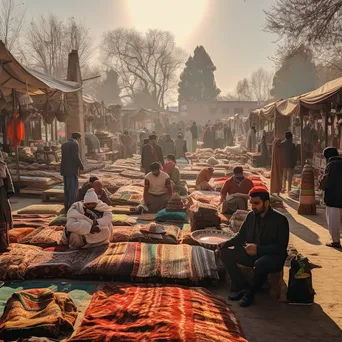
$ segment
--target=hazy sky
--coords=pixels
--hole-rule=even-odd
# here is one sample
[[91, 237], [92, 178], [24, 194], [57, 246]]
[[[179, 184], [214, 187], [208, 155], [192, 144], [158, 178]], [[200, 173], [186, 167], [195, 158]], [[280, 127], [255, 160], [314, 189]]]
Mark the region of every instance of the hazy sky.
[[96, 44], [100, 45], [102, 32], [121, 27], [134, 27], [139, 30], [143, 31], [149, 28], [158, 28], [172, 31], [175, 35], [177, 44], [183, 48], [190, 54], [197, 45], [203, 45], [218, 68], [215, 74], [217, 83], [223, 94], [235, 88], [236, 83], [242, 78], [247, 76], [259, 67], [263, 67], [269, 70], [273, 69], [273, 63], [267, 58], [273, 56], [276, 46], [274, 37], [262, 31], [265, 20], [263, 9], [268, 9], [275, 0], [56, 0], [23, 0], [27, 13], [27, 22], [32, 18], [53, 13], [61, 19], [73, 17], [91, 29], [90, 34]]

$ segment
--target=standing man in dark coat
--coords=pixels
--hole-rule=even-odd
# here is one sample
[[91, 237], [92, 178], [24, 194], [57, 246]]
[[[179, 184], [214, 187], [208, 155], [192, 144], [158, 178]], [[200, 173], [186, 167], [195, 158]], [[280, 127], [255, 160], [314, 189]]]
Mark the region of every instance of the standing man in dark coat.
[[63, 176], [64, 180], [64, 202], [65, 214], [76, 200], [78, 191], [78, 181], [79, 171], [84, 169], [83, 164], [80, 157], [79, 148], [79, 142], [81, 138], [81, 134], [77, 132], [73, 132], [71, 138], [67, 142], [62, 145], [61, 175]]
[[12, 213], [9, 198], [13, 196], [15, 192], [11, 176], [8, 169], [3, 156], [2, 152], [0, 150], [0, 253], [5, 252], [8, 247], [10, 242], [9, 235], [9, 230], [13, 227], [12, 217]]
[[295, 144], [292, 142], [293, 134], [288, 130], [285, 134], [285, 140], [281, 142], [281, 161], [283, 172], [283, 178], [282, 191], [285, 192], [286, 190], [286, 181], [287, 183], [287, 189], [289, 193], [291, 191], [294, 169], [296, 165], [297, 161], [297, 156]]
[[163, 151], [161, 147], [161, 146], [156, 143], [157, 139], [157, 135], [151, 134], [153, 135], [150, 135], [148, 144], [144, 145], [142, 149], [141, 162], [142, 173], [143, 172], [145, 172], [145, 174], [149, 173], [151, 171], [150, 167], [152, 163], [157, 162], [159, 162], [163, 167], [164, 163]]
[[198, 128], [196, 122], [194, 121], [190, 129], [192, 136], [192, 151], [188, 151], [191, 152], [196, 152], [197, 147], [198, 135]]
[[[280, 213], [272, 209], [270, 205], [270, 196], [267, 190], [263, 187], [254, 187], [249, 193], [252, 210], [247, 216], [239, 232], [232, 238], [226, 242], [221, 243], [219, 247], [222, 260], [227, 270], [234, 285], [241, 290], [237, 295], [228, 298], [233, 301], [240, 301], [240, 306], [245, 307], [250, 306], [253, 302], [254, 296], [267, 279], [269, 273], [278, 272], [282, 270], [287, 256], [287, 249], [289, 238], [289, 224], [287, 218]], [[238, 264], [254, 268], [254, 272], [251, 287], [242, 274]]]
[[327, 163], [324, 174], [320, 182], [320, 189], [324, 191], [324, 199], [326, 206], [326, 216], [328, 227], [332, 242], [326, 244], [326, 246], [336, 248], [341, 248], [340, 237], [342, 202], [342, 157], [340, 157], [337, 149], [333, 147], [327, 147], [323, 153]]

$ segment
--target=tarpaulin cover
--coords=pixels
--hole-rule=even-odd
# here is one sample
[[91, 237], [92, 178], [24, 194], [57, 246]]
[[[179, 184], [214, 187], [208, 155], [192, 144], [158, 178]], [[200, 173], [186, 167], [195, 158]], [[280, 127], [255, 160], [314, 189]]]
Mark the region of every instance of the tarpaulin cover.
[[278, 114], [285, 116], [299, 116], [304, 107], [311, 109], [317, 110], [324, 109], [328, 109], [331, 100], [335, 96], [342, 91], [342, 77], [326, 83], [322, 86], [313, 91], [297, 96], [271, 103], [260, 109], [255, 110], [249, 115], [252, 117], [256, 115], [261, 116], [263, 115], [267, 120], [271, 120]]
[[300, 112], [300, 96], [295, 96], [297, 97], [293, 97], [286, 100], [282, 100], [277, 103], [277, 110], [281, 115], [288, 116], [299, 116]]
[[320, 104], [324, 102], [328, 101], [335, 95], [342, 90], [342, 77], [341, 77], [326, 83], [322, 86], [317, 89], [306, 94], [301, 97], [300, 100], [302, 104], [307, 106]]
[[29, 93], [30, 95], [43, 94], [45, 90], [59, 90], [65, 92], [74, 92], [80, 89], [82, 87], [78, 83], [58, 80], [50, 76], [44, 74], [40, 72], [29, 69], [27, 69], [20, 64], [7, 49], [3, 42], [0, 40], [0, 82], [3, 92], [6, 96], [10, 95], [11, 90], [15, 88], [18, 92], [25, 93]]

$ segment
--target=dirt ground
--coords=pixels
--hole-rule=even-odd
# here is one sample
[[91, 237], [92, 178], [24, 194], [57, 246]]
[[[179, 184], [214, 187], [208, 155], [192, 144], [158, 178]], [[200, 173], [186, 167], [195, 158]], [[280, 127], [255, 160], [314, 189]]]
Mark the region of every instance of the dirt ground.
[[[297, 204], [286, 197], [285, 202], [285, 209], [280, 210], [289, 218], [291, 232], [290, 241], [299, 252], [309, 258], [311, 262], [322, 267], [313, 269], [313, 285], [316, 292], [315, 304], [311, 306], [293, 306], [271, 299], [267, 293], [261, 293], [257, 295], [255, 305], [248, 308], [241, 308], [235, 303], [231, 303], [231, 307], [239, 319], [248, 341], [253, 342], [286, 342], [291, 341], [302, 342], [306, 341], [319, 342], [342, 342], [342, 336], [342, 251], [326, 247], [325, 243], [330, 240], [323, 209], [318, 209], [317, 215], [304, 217], [297, 214]], [[40, 199], [28, 198], [12, 198], [12, 210], [17, 210], [31, 204], [40, 203]], [[226, 298], [229, 293], [224, 285], [209, 288], [214, 292]], [[285, 283], [287, 283], [288, 273], [288, 268], [284, 268]], [[284, 298], [286, 291], [286, 286], [281, 297]]]

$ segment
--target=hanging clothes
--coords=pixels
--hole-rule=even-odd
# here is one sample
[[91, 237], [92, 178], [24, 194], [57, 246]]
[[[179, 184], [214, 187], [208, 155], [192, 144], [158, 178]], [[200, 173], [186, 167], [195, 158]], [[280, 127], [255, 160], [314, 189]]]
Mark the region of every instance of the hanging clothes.
[[24, 138], [24, 125], [22, 120], [18, 113], [15, 113], [9, 120], [7, 126], [7, 135], [10, 142], [13, 147], [18, 147], [20, 143]]

